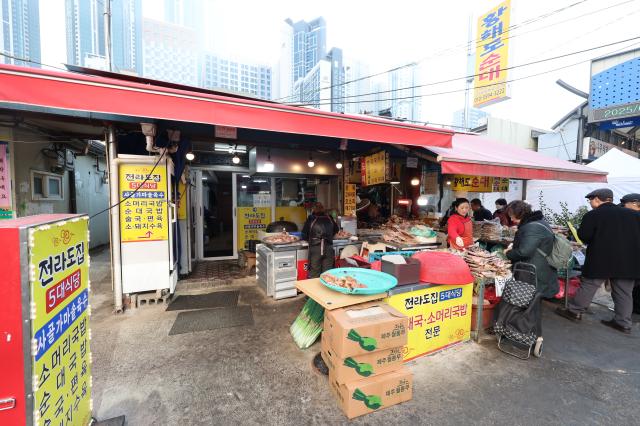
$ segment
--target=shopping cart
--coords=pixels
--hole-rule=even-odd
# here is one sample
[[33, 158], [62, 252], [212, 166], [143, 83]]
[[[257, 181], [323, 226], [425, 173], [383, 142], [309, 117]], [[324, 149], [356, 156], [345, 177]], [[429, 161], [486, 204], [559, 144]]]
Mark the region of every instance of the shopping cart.
[[541, 321], [541, 294], [536, 291], [537, 277], [535, 265], [518, 262], [514, 267], [512, 278], [508, 280], [503, 291], [502, 299], [496, 308], [493, 331], [498, 339], [498, 348], [502, 351], [523, 360], [529, 359], [532, 353], [535, 357], [541, 357], [543, 344]]

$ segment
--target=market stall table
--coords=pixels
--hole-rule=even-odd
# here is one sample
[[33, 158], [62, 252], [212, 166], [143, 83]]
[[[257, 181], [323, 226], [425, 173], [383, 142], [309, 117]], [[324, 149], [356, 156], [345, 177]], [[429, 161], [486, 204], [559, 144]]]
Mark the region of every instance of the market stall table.
[[387, 293], [383, 293], [371, 295], [350, 295], [341, 293], [330, 289], [322, 284], [318, 277], [313, 279], [302, 280], [295, 282], [295, 287], [326, 309], [331, 310], [354, 305], [371, 301], [382, 300], [387, 296]]

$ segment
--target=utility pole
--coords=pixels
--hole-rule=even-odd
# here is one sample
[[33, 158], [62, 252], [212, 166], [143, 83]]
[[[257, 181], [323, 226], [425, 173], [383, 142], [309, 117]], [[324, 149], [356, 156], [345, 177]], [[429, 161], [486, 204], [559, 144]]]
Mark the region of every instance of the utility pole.
[[[576, 164], [583, 164], [583, 154], [584, 132], [584, 127], [587, 117], [585, 116], [584, 107], [581, 105], [578, 109], [578, 127], [576, 149]], [[556, 81], [559, 86], [572, 93], [585, 99], [589, 100], [589, 94], [578, 89], [560, 79]]]
[[105, 11], [103, 15], [104, 15], [105, 41], [105, 54], [107, 63], [108, 71], [112, 71], [111, 46], [111, 0], [104, 0]]

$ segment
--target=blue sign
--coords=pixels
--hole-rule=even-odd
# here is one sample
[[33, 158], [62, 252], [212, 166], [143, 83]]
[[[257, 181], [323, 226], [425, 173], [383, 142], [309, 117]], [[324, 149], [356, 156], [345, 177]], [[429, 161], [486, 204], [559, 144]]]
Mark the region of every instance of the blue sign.
[[598, 123], [598, 127], [603, 130], [608, 130], [622, 128], [640, 126], [640, 117], [631, 117], [629, 118], [625, 118], [617, 119], [605, 122]]

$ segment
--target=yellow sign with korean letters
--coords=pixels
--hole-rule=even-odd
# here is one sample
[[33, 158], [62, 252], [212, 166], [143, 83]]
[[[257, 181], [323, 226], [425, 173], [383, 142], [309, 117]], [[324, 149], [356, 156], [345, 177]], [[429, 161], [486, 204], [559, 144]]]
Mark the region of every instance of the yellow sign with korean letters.
[[451, 190], [458, 192], [509, 192], [509, 179], [507, 178], [490, 177], [482, 176], [460, 175], [453, 175], [451, 182]]
[[178, 183], [178, 188], [177, 211], [177, 218], [180, 220], [187, 220], [187, 195], [186, 193], [187, 189], [187, 185], [180, 180]]
[[356, 212], [356, 184], [344, 184], [343, 205], [343, 214], [346, 216], [355, 216]]
[[237, 245], [239, 249], [244, 249], [247, 241], [252, 240], [257, 240], [259, 230], [265, 231], [267, 226], [271, 221], [271, 208], [267, 207], [238, 207], [237, 210], [238, 234], [238, 240]]
[[405, 315], [409, 318], [408, 331], [408, 341], [403, 350], [403, 360], [407, 361], [436, 351], [460, 342], [467, 341], [470, 337], [472, 292], [473, 285], [435, 285], [427, 288], [394, 295], [384, 299], [388, 304]]
[[154, 168], [152, 164], [121, 164], [120, 169], [120, 185], [119, 189], [120, 197], [120, 214], [121, 242], [138, 242], [167, 240], [169, 223], [167, 202], [168, 186], [166, 166], [159, 164]]
[[507, 88], [507, 76], [510, 32], [509, 32], [511, 9], [511, 0], [506, 0], [485, 14], [479, 17], [477, 26], [475, 70], [473, 107], [482, 107], [508, 99]]
[[384, 183], [388, 180], [389, 170], [389, 156], [384, 150], [379, 152], [362, 158], [361, 161], [361, 182], [363, 186], [374, 185]]
[[89, 425], [91, 418], [91, 369], [90, 362], [88, 220], [85, 216], [34, 228], [29, 231], [29, 256], [31, 299], [35, 314], [32, 323], [33, 388], [34, 392], [34, 423], [38, 425], [56, 425], [60, 424]]

